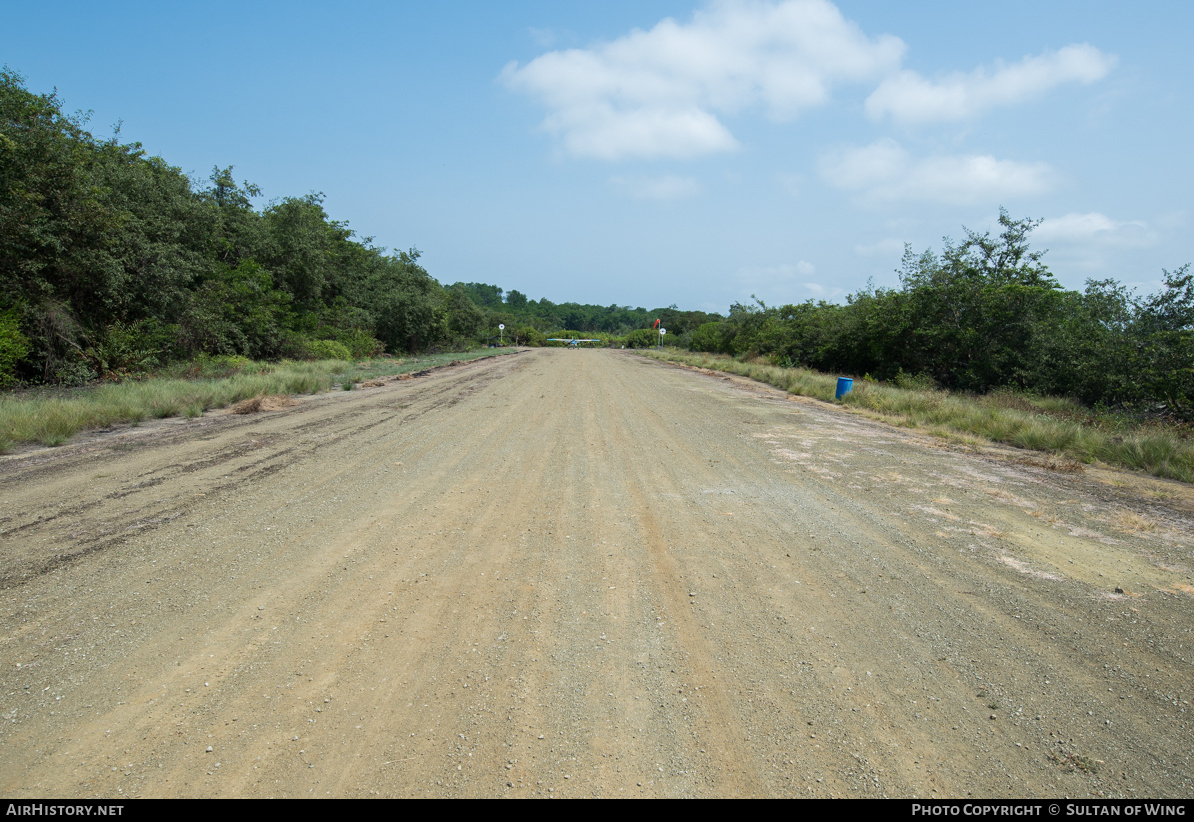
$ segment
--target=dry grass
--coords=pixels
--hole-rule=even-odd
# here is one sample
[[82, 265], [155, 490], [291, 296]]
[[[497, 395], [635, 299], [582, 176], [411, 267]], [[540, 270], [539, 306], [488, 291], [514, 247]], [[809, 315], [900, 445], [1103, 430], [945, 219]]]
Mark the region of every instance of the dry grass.
[[1086, 774], [1098, 774], [1104, 761], [1070, 753], [1050, 753], [1047, 758], [1054, 764], [1060, 767], [1062, 771], [1067, 773], [1080, 772]]
[[1124, 531], [1132, 533], [1137, 532], [1151, 532], [1157, 530], [1157, 524], [1153, 520], [1132, 512], [1122, 512], [1112, 520], [1112, 524]]
[[286, 395], [315, 393], [330, 390], [335, 384], [352, 387], [357, 379], [375, 383], [399, 373], [398, 379], [409, 379], [432, 368], [490, 356], [512, 353], [510, 349], [484, 349], [472, 352], [433, 354], [405, 360], [382, 358], [356, 363], [334, 360], [307, 362], [255, 362], [242, 358], [223, 358], [216, 369], [203, 362], [177, 364], [166, 370], [172, 375], [64, 391], [51, 390], [20, 395], [0, 393], [0, 454], [19, 443], [62, 444], [79, 431], [103, 429], [118, 423], [136, 423], [148, 419], [181, 416], [196, 417], [211, 409], [234, 406], [246, 408], [235, 413], [250, 413], [281, 409]]
[[1081, 473], [1085, 471], [1086, 466], [1079, 461], [1069, 458], [1050, 454], [1042, 458], [1024, 457], [1018, 458], [1012, 461], [1020, 464], [1061, 473]]
[[288, 395], [264, 395], [243, 400], [232, 405], [229, 410], [232, 414], [248, 414], [280, 410], [296, 405], [297, 401]]

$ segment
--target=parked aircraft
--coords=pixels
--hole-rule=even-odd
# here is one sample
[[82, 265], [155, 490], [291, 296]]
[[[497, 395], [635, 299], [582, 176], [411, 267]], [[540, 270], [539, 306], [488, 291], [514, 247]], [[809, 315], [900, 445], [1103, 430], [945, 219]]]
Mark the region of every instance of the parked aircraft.
[[567, 339], [553, 338], [548, 338], [548, 341], [556, 341], [569, 343], [570, 347], [579, 347], [579, 344], [584, 343], [598, 343], [602, 341], [599, 339], [581, 339], [571, 338]]

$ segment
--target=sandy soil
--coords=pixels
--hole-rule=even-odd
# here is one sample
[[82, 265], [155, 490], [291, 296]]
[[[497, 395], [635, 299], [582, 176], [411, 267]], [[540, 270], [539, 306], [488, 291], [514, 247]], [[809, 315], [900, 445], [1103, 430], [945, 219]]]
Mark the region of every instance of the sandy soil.
[[970, 450], [735, 378], [668, 366], [623, 352], [540, 350], [436, 371], [416, 379], [304, 399], [293, 408], [245, 416], [222, 413], [95, 434], [69, 446], [0, 458], [0, 788], [5, 796], [1193, 796], [1194, 496], [1188, 486], [1107, 471], [1050, 472], [1010, 449]]

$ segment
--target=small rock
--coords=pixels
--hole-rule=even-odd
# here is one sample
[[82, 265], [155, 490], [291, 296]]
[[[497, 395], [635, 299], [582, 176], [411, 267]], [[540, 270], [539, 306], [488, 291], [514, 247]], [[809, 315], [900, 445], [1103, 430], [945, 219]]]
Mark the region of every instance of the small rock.
[[206, 752], [211, 752], [213, 751], [213, 747], [212, 746], [208, 746], [206, 749]]
[[258, 608], [259, 611], [263, 611], [264, 610], [264, 606], [263, 605], [259, 605]]
[[992, 720], [993, 720], [997, 719], [997, 715], [995, 714], [991, 714], [989, 718]]
[[1115, 587], [1114, 589], [1114, 593], [1119, 594], [1123, 594], [1124, 590], [1120, 587]]

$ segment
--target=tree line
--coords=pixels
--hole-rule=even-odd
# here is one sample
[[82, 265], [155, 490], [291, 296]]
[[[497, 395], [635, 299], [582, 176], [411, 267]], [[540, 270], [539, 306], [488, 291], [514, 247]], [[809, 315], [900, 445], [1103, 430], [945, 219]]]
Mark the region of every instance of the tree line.
[[547, 336], [600, 337], [603, 345], [610, 347], [644, 348], [660, 343], [656, 325], [666, 329], [670, 337], [689, 334], [703, 323], [723, 319], [720, 314], [697, 311], [684, 311], [673, 305], [663, 308], [648, 309], [614, 304], [603, 306], [571, 302], [556, 304], [547, 299], [531, 300], [517, 290], [506, 292], [498, 285], [471, 283], [456, 283], [473, 302], [487, 312], [491, 336], [496, 336], [498, 323], [505, 325], [511, 332], [505, 336], [523, 344], [543, 345]]
[[[234, 355], [257, 359], [340, 357], [466, 348], [498, 336], [498, 323], [508, 324], [519, 342], [538, 345], [565, 329], [620, 338], [660, 317], [661, 311], [530, 300], [518, 292], [473, 282], [443, 287], [419, 263], [418, 249], [390, 253], [326, 214], [321, 194], [281, 198], [258, 210], [252, 202], [262, 194], [255, 185], [235, 180], [232, 167], [216, 168], [206, 180], [196, 181], [161, 158], [148, 156], [140, 144], [95, 138], [87, 129], [87, 115], [65, 113], [58, 95], [30, 93], [21, 77], [6, 67], [0, 73], [0, 387], [14, 382], [76, 384], [103, 377], [134, 373], [168, 362], [206, 355]], [[697, 312], [692, 326], [717, 316]]]
[[1071, 397], [1090, 407], [1108, 407], [1186, 420], [1194, 420], [1194, 277], [1188, 264], [1174, 271], [1163, 271], [1163, 288], [1156, 294], [1139, 297], [1114, 280], [1090, 280], [1082, 292], [1063, 289], [1042, 261], [1044, 252], [1032, 250], [1027, 239], [1040, 220], [1013, 219], [1001, 208], [999, 236], [968, 231], [960, 244], [946, 240], [940, 254], [906, 248], [897, 289], [870, 287], [848, 297], [845, 305], [809, 301], [798, 305], [734, 304], [725, 319], [700, 326], [689, 339], [692, 350], [742, 355], [765, 355], [778, 363], [804, 366], [817, 370], [978, 393], [1004, 388]]

